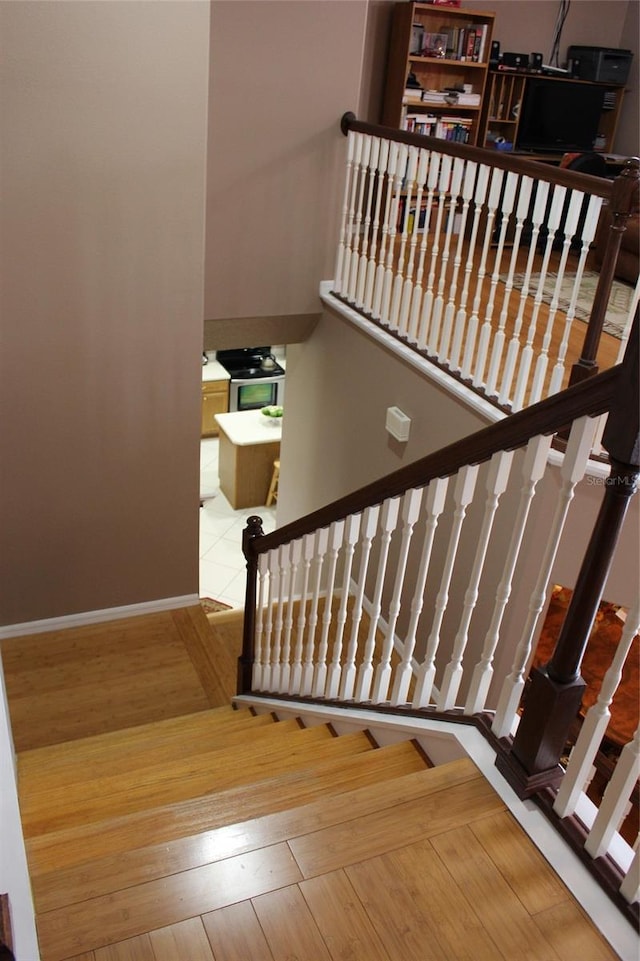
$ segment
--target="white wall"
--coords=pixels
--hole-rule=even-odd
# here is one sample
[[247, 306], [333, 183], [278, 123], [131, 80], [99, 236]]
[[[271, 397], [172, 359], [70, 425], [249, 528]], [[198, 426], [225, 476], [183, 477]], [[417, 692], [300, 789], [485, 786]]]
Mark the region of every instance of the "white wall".
[[12, 736], [10, 730], [8, 709], [2, 664], [0, 660], [0, 892], [8, 894], [15, 958], [19, 961], [38, 961], [39, 953], [31, 892], [18, 803], [16, 776]]

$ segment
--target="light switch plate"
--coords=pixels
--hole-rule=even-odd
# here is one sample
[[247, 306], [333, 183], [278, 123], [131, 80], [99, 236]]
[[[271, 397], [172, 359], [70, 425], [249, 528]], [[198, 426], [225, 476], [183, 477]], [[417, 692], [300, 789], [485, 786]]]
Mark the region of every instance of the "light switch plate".
[[400, 441], [405, 442], [408, 440], [411, 420], [402, 410], [395, 406], [387, 409], [386, 416], [386, 430], [395, 438]]

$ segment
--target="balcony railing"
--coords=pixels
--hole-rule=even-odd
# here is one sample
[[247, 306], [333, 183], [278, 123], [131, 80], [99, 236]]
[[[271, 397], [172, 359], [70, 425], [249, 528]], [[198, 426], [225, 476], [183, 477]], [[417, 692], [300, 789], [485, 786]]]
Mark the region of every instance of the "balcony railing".
[[[638, 187], [638, 161], [634, 158], [614, 182], [517, 157], [358, 122], [348, 113], [343, 119], [343, 130], [348, 135], [342, 216], [332, 291], [338, 298], [506, 411], [517, 411], [597, 371], [598, 348], [605, 323], [619, 245]], [[614, 213], [606, 253], [593, 290], [585, 282], [585, 271], [603, 203]], [[618, 333], [623, 349], [638, 302], [637, 286]]]

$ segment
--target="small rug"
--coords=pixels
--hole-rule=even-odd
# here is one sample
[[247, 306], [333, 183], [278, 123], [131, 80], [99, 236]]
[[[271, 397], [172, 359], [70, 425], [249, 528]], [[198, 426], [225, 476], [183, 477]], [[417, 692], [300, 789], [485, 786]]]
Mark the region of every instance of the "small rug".
[[210, 598], [201, 598], [200, 602], [206, 614], [219, 612], [232, 609], [231, 605], [226, 604]]
[[[622, 338], [629, 319], [634, 293], [633, 287], [618, 281], [614, 280], [603, 327], [604, 331], [618, 339]], [[584, 271], [575, 307], [575, 318], [588, 323], [599, 275], [596, 271]], [[563, 277], [559, 291], [558, 304], [560, 310], [565, 311], [569, 308], [576, 274], [567, 274]], [[555, 289], [557, 274], [550, 272], [546, 275], [542, 296], [543, 302], [550, 305]], [[540, 273], [531, 273], [528, 292], [532, 298], [537, 290]], [[515, 290], [522, 290], [525, 273], [514, 274], [513, 283]], [[508, 275], [501, 275], [500, 279], [505, 282]]]

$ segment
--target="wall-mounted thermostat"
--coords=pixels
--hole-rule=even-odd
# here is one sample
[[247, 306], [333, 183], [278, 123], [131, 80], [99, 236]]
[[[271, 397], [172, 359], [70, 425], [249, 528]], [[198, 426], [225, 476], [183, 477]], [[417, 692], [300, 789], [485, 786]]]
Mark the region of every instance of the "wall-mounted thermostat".
[[386, 416], [386, 430], [395, 438], [400, 441], [405, 442], [408, 440], [411, 420], [402, 410], [395, 406], [387, 409]]

